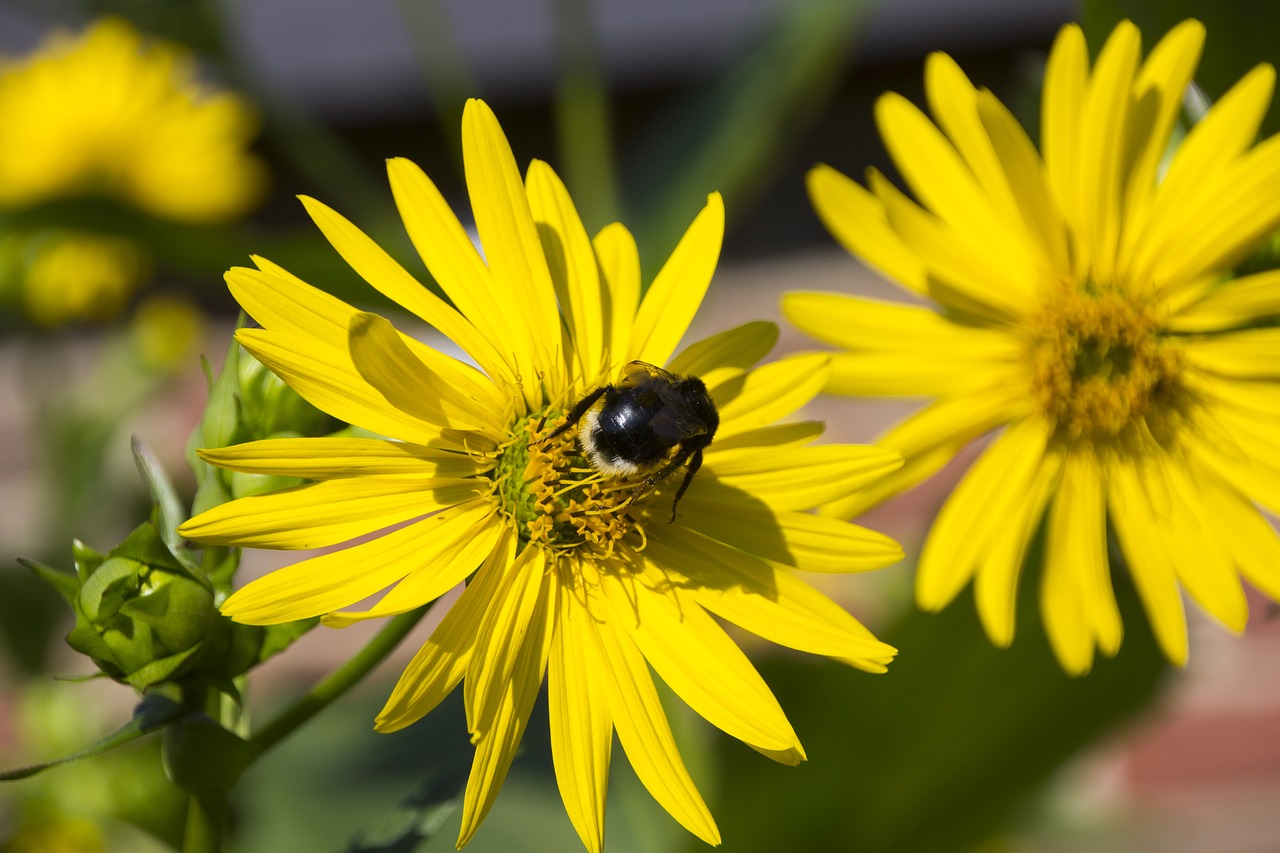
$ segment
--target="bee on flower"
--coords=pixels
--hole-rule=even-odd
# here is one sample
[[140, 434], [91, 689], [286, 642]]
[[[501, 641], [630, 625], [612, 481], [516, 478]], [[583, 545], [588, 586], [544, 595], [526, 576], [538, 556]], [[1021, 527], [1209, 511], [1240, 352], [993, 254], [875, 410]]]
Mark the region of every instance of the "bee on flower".
[[1166, 164], [1166, 152], [1204, 41], [1204, 26], [1191, 19], [1172, 29], [1142, 61], [1140, 33], [1127, 21], [1116, 27], [1091, 68], [1080, 27], [1063, 27], [1049, 56], [1044, 84], [1040, 152], [1006, 108], [988, 90], [975, 88], [950, 57], [934, 53], [926, 64], [926, 95], [932, 119], [901, 96], [886, 93], [875, 106], [877, 125], [914, 201], [872, 169], [865, 188], [825, 165], [809, 173], [808, 188], [820, 217], [845, 248], [928, 305], [918, 306], [821, 293], [789, 293], [782, 305], [787, 318], [813, 336], [836, 346], [828, 391], [844, 394], [925, 397], [932, 401], [881, 437], [907, 460], [891, 477], [827, 508], [845, 518], [929, 478], [973, 440], [993, 432], [994, 438], [942, 507], [920, 556], [916, 590], [921, 607], [940, 610], [972, 580], [980, 618], [996, 645], [1013, 641], [1016, 590], [1030, 542], [1043, 525], [1045, 557], [1039, 591], [1045, 627], [1059, 661], [1072, 674], [1088, 671], [1097, 652], [1115, 655], [1124, 633], [1112, 589], [1107, 540], [1112, 529], [1160, 645], [1171, 662], [1185, 663], [1188, 647], [1182, 592], [1233, 632], [1243, 630], [1248, 612], [1240, 577], [1280, 601], [1280, 541], [1259, 508], [1280, 512], [1280, 447], [1273, 427], [1280, 405], [1280, 271], [1230, 278], [1231, 270], [1280, 226], [1280, 137], [1253, 143], [1272, 96], [1276, 72], [1264, 63], [1246, 74], [1188, 133]]
[[[271, 624], [320, 615], [331, 627], [410, 611], [466, 581], [465, 590], [406, 669], [375, 725], [393, 732], [421, 719], [461, 682], [475, 758], [465, 793], [459, 846], [471, 839], [498, 794], [545, 678], [556, 780], [571, 821], [588, 850], [600, 850], [613, 732], [641, 780], [666, 811], [700, 839], [718, 844], [720, 833], [681, 759], [650, 673], [650, 666], [695, 712], [776, 761], [795, 765], [805, 757], [799, 740], [763, 679], [714, 616], [784, 646], [835, 658], [866, 671], [882, 672], [895, 651], [792, 571], [858, 572], [899, 560], [898, 544], [880, 534], [807, 510], [848, 496], [899, 467], [898, 453], [862, 446], [815, 445], [821, 424], [788, 419], [827, 383], [829, 356], [809, 355], [758, 365], [777, 339], [773, 324], [749, 323], [676, 350], [705, 293], [718, 259], [725, 222], [721, 198], [712, 194], [642, 299], [636, 242], [620, 223], [589, 237], [561, 181], [546, 163], [534, 160], [523, 179], [492, 110], [473, 99], [462, 118], [465, 175], [483, 258], [431, 180], [412, 162], [395, 158], [387, 164], [395, 201], [413, 244], [452, 305], [437, 297], [344, 217], [313, 199], [302, 200], [328, 241], [370, 285], [450, 338], [478, 367], [456, 360], [298, 279], [264, 258], [226, 275], [232, 294], [261, 327], [237, 332], [242, 345], [317, 408], [386, 438], [275, 439], [201, 451], [202, 459], [237, 471], [302, 477], [314, 481], [298, 488], [224, 503], [185, 523], [180, 532], [197, 543], [305, 550], [376, 536], [278, 570], [241, 588], [221, 608], [241, 623]], [[383, 598], [363, 611], [351, 606], [384, 590]]]

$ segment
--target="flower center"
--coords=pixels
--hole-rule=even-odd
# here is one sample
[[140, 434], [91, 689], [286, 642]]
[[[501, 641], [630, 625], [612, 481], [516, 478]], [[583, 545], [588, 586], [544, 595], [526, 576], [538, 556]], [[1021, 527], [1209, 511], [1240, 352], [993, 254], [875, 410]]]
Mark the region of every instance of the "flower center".
[[1115, 292], [1087, 292], [1071, 284], [1030, 320], [1026, 353], [1031, 370], [1033, 394], [1041, 413], [1056, 424], [1058, 436], [1072, 441], [1101, 442], [1150, 436], [1163, 443], [1168, 439], [1188, 400], [1180, 379], [1184, 357], [1174, 341], [1159, 334], [1160, 322], [1152, 307]]
[[637, 550], [644, 548], [645, 538], [642, 524], [651, 494], [640, 478], [619, 478], [596, 471], [579, 452], [576, 429], [570, 429], [551, 439], [550, 434], [566, 420], [559, 410], [549, 410], [522, 418], [512, 427], [512, 438], [500, 454], [495, 473], [495, 488], [502, 498], [503, 511], [515, 521], [522, 547], [530, 542], [560, 553], [585, 548], [603, 558], [610, 556], [619, 543], [630, 544]]

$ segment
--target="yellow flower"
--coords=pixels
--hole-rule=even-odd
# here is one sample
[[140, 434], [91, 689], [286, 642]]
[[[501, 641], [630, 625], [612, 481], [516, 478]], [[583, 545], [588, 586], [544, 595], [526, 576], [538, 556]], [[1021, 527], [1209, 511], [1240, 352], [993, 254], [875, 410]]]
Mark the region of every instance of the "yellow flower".
[[55, 326], [78, 321], [106, 321], [117, 315], [150, 273], [151, 259], [142, 247], [130, 240], [87, 232], [58, 231], [33, 234], [9, 234], [7, 248], [19, 255], [13, 275], [18, 279], [27, 313], [34, 321], [45, 326]]
[[[339, 253], [371, 285], [446, 335], [480, 365], [477, 370], [398, 332], [387, 321], [319, 292], [265, 259], [227, 274], [232, 293], [263, 328], [239, 331], [240, 343], [319, 409], [396, 441], [365, 439], [268, 440], [200, 453], [209, 462], [241, 471], [295, 475], [318, 481], [302, 488], [228, 503], [184, 524], [183, 535], [206, 543], [276, 548], [322, 548], [413, 521], [368, 541], [276, 571], [236, 592], [222, 609], [238, 621], [266, 624], [322, 614], [331, 626], [410, 610], [470, 578], [465, 591], [406, 670], [375, 724], [382, 732], [404, 728], [434, 708], [461, 681], [476, 756], [466, 791], [459, 846], [470, 840], [498, 792], [546, 674], [555, 771], [568, 814], [587, 848], [600, 850], [612, 734], [615, 730], [638, 776], [664, 808], [699, 838], [718, 844], [720, 834], [678, 755], [649, 667], [704, 718], [773, 759], [793, 765], [805, 756], [771, 691], [712, 614], [774, 642], [881, 672], [895, 651], [791, 571], [862, 572], [900, 559], [897, 543], [877, 533], [805, 511], [844, 496], [899, 466], [898, 454], [867, 447], [811, 444], [822, 428], [814, 422], [777, 423], [809, 401], [826, 381], [828, 356], [794, 358], [755, 367], [777, 338], [773, 324], [749, 323], [674, 352], [703, 297], [719, 256], [725, 212], [714, 193], [641, 300], [636, 242], [618, 223], [589, 238], [562, 183], [547, 164], [534, 160], [524, 181], [493, 112], [471, 100], [462, 120], [466, 179], [483, 259], [427, 175], [405, 159], [389, 161], [391, 187], [411, 240], [457, 310], [433, 295], [351, 223], [317, 201], [303, 199], [309, 213]], [[653, 493], [641, 479], [606, 476], [586, 464], [571, 431], [554, 434], [575, 402], [600, 385], [616, 383], [633, 359], [703, 379], [720, 413], [719, 431], [671, 522], [678, 473]], [[341, 610], [390, 586], [380, 602], [363, 612]]]
[[1113, 529], [1156, 635], [1168, 658], [1181, 665], [1189, 652], [1180, 588], [1232, 631], [1243, 630], [1248, 612], [1238, 573], [1273, 598], [1280, 598], [1280, 543], [1254, 503], [1280, 511], [1280, 444], [1273, 427], [1280, 408], [1280, 328], [1255, 326], [1280, 314], [1280, 271], [1225, 281], [1230, 269], [1280, 224], [1280, 137], [1251, 146], [1272, 94], [1274, 71], [1268, 64], [1253, 69], [1192, 129], [1165, 168], [1166, 149], [1205, 36], [1200, 22], [1186, 21], [1171, 31], [1141, 63], [1140, 34], [1128, 21], [1117, 26], [1091, 70], [1081, 29], [1065, 26], [1051, 51], [1044, 82], [1042, 156], [1003, 105], [986, 90], [976, 90], [950, 57], [934, 53], [926, 66], [926, 92], [936, 124], [898, 94], [885, 94], [875, 107], [879, 129], [917, 204], [871, 171], [868, 191], [824, 165], [809, 173], [810, 194], [824, 223], [850, 251], [939, 310], [819, 293], [790, 294], [784, 300], [785, 315], [813, 336], [849, 349], [834, 356], [830, 389], [838, 393], [929, 397], [936, 399], [882, 436], [883, 445], [903, 452], [907, 464], [890, 479], [831, 508], [834, 515], [851, 515], [932, 475], [977, 437], [1003, 427], [944, 505], [923, 548], [916, 584], [920, 606], [940, 610], [973, 578], [978, 611], [993, 642], [1006, 646], [1013, 638], [1015, 591], [1028, 545], [1044, 522], [1044, 561], [1039, 598], [1048, 634], [1062, 666], [1073, 674], [1089, 670], [1096, 650], [1114, 655], [1123, 635], [1108, 568], [1107, 526]]
[[240, 98], [198, 85], [194, 59], [177, 45], [147, 41], [124, 19], [103, 18], [78, 37], [57, 33], [29, 58], [0, 60], [0, 203], [0, 207], [19, 207], [67, 196], [104, 192], [164, 217], [199, 223], [227, 220], [245, 212], [261, 195], [265, 174], [261, 163], [246, 152], [246, 145], [256, 130], [256, 117]]

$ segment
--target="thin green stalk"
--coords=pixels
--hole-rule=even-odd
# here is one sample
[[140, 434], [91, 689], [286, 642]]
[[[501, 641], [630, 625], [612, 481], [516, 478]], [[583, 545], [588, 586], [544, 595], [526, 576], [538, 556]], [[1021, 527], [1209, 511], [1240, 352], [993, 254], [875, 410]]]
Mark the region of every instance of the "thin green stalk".
[[431, 605], [427, 604], [413, 611], [393, 617], [371, 641], [352, 658], [320, 682], [310, 691], [265, 725], [249, 739], [259, 755], [274, 746], [368, 675], [400, 642], [413, 628], [429, 609]]
[[183, 853], [217, 853], [221, 850], [222, 830], [226, 819], [227, 801], [225, 791], [191, 794], [188, 808], [182, 849]]
[[597, 38], [593, 25], [591, 4], [585, 0], [557, 0], [555, 5], [558, 53], [560, 64], [555, 103], [555, 112], [562, 169], [570, 192], [590, 233], [619, 217], [620, 209], [607, 86], [600, 60]]

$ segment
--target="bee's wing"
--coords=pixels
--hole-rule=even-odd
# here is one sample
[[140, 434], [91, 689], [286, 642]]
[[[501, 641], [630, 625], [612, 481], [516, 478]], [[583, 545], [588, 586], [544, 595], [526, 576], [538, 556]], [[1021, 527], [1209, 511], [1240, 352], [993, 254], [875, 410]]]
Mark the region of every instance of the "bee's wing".
[[632, 361], [623, 368], [623, 376], [618, 386], [622, 388], [673, 383], [679, 381], [679, 377], [663, 369], [643, 361]]

